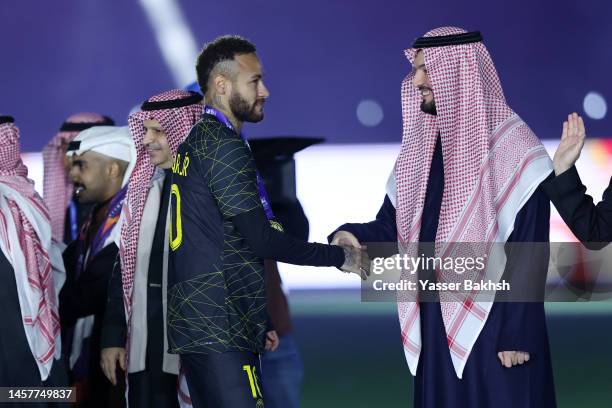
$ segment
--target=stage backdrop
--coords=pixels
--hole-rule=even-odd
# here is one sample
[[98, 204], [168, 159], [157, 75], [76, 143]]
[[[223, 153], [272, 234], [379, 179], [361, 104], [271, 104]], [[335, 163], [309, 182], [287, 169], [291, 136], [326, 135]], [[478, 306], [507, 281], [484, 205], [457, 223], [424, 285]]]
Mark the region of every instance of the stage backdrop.
[[23, 131], [24, 151], [39, 151], [67, 116], [77, 111], [99, 111], [124, 124], [129, 110], [150, 95], [176, 86], [182, 87], [195, 79], [194, 62], [201, 45], [221, 34], [238, 33], [255, 41], [262, 59], [271, 96], [266, 108], [266, 119], [260, 124], [246, 128], [250, 137], [285, 135], [323, 137], [334, 143], [399, 143], [401, 139], [400, 83], [410, 69], [403, 52], [419, 36], [437, 26], [454, 25], [482, 32], [497, 67], [510, 104], [541, 138], [557, 138], [564, 115], [574, 110], [586, 114], [590, 136], [610, 136], [611, 128], [607, 106], [612, 100], [612, 23], [612, 2], [605, 0], [478, 0], [382, 0], [373, 2], [369, 0], [239, 0], [233, 1], [189, 0], [59, 0], [55, 1], [7, 0], [0, 2], [0, 36], [3, 40], [0, 69], [0, 113], [13, 114]]

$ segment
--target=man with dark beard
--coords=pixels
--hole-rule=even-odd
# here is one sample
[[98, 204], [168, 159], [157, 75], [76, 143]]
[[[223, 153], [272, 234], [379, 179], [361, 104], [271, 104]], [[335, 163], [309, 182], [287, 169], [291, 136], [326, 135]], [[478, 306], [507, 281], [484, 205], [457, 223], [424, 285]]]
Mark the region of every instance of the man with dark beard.
[[[402, 106], [404, 133], [400, 153], [387, 186], [387, 195], [375, 221], [363, 224], [345, 224], [329, 237], [331, 242], [351, 244], [358, 248], [363, 243], [394, 242], [401, 255], [416, 259], [430, 256], [459, 259], [457, 243], [471, 243], [470, 248], [487, 248], [486, 278], [496, 282], [510, 278], [524, 288], [544, 287], [548, 265], [548, 251], [536, 243], [548, 242], [550, 205], [540, 185], [552, 170], [552, 164], [542, 144], [525, 123], [508, 106], [493, 63], [479, 32], [470, 32], [454, 27], [440, 27], [419, 38], [405, 52], [413, 68], [402, 84]], [[416, 296], [408, 291], [398, 293], [398, 312], [404, 353], [414, 380], [414, 408], [555, 407], [554, 385], [543, 303], [536, 298], [528, 303], [504, 297], [503, 291], [495, 292], [495, 302], [478, 300], [477, 293], [420, 290]], [[447, 267], [423, 267], [416, 274], [404, 273], [401, 278], [440, 283], [453, 283], [484, 276]]]
[[70, 160], [66, 153], [68, 145], [80, 132], [91, 127], [100, 126], [113, 126], [114, 122], [111, 118], [95, 113], [84, 112], [71, 115], [66, 119], [55, 136], [48, 143], [43, 150], [42, 154], [44, 167], [43, 184], [43, 198], [49, 210], [54, 240], [68, 244], [77, 239], [79, 230], [93, 206], [91, 205], [80, 203], [74, 195], [72, 181], [69, 173], [71, 169]]
[[99, 365], [101, 332], [106, 306], [108, 285], [118, 251], [115, 242], [119, 233], [117, 226], [129, 179], [136, 160], [136, 151], [128, 127], [98, 126], [83, 130], [68, 146], [67, 153], [71, 158], [72, 166], [70, 174], [75, 187], [75, 193], [80, 203], [92, 203], [94, 207], [80, 231], [77, 239], [68, 246], [63, 254], [66, 271], [66, 283], [59, 295], [61, 328], [65, 354], [69, 356], [70, 378], [77, 388], [77, 400], [87, 406], [106, 406], [112, 390]]
[[364, 276], [369, 273], [369, 262], [359, 249], [303, 242], [283, 233], [281, 225], [274, 219], [267, 195], [255, 166], [248, 143], [241, 131], [243, 122], [260, 122], [263, 118], [263, 105], [269, 93], [263, 82], [261, 65], [253, 44], [238, 36], [223, 36], [206, 45], [200, 55], [197, 64], [198, 82], [205, 96], [204, 114], [179, 149], [172, 170], [170, 248], [168, 286], [168, 339], [171, 352], [179, 354], [194, 407], [224, 408], [263, 407], [263, 398], [259, 381], [258, 356], [264, 349], [275, 349], [278, 339], [269, 326], [267, 318], [263, 259], [313, 266], [333, 266]]

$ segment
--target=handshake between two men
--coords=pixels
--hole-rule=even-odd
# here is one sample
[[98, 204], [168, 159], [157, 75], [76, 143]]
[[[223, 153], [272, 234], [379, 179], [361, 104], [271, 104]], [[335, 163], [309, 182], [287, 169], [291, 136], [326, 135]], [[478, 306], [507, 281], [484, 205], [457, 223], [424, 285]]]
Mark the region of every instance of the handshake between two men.
[[367, 247], [364, 245], [362, 246], [354, 235], [345, 231], [338, 231], [334, 236], [330, 244], [340, 246], [344, 249], [345, 260], [340, 269], [345, 272], [350, 273], [354, 273], [360, 276], [362, 280], [366, 280], [370, 276], [371, 270], [371, 263], [367, 251]]

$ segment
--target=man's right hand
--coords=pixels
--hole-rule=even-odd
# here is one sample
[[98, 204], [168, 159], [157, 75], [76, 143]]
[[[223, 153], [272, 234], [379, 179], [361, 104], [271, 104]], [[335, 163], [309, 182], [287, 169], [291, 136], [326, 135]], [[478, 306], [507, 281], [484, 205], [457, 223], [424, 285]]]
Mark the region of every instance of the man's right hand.
[[352, 233], [345, 231], [339, 231], [335, 233], [330, 245], [335, 245], [352, 246], [356, 248], [361, 248], [361, 245], [359, 241]]
[[108, 379], [113, 385], [117, 385], [116, 370], [118, 362], [122, 370], [125, 371], [126, 369], [125, 364], [126, 356], [126, 352], [125, 348], [117, 347], [113, 347], [109, 348], [105, 348], [101, 350], [101, 359], [100, 361], [101, 367], [105, 375]]
[[352, 233], [345, 231], [338, 231], [334, 236], [331, 242], [331, 245], [339, 245], [344, 249], [345, 255], [345, 261], [340, 269], [346, 272], [354, 273], [360, 276], [365, 281], [370, 274], [370, 260], [366, 251], [366, 246], [362, 246], [357, 238]]
[[586, 134], [583, 120], [577, 113], [568, 114], [568, 120], [563, 123], [563, 127], [561, 141], [554, 155], [553, 162], [554, 171], [556, 176], [561, 174], [573, 166], [579, 157], [584, 144]]
[[340, 245], [344, 250], [345, 260], [340, 269], [345, 272], [355, 273], [360, 276], [362, 280], [366, 280], [370, 275], [370, 260], [365, 247], [359, 248], [347, 245]]

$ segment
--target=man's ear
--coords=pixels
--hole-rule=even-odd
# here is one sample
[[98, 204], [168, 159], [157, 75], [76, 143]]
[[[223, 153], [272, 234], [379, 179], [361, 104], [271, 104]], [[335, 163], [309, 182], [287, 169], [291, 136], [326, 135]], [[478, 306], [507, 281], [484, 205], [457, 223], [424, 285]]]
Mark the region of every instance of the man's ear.
[[228, 88], [229, 82], [226, 77], [221, 74], [218, 74], [214, 76], [213, 81], [213, 85], [217, 95], [224, 95], [231, 90], [229, 89]]
[[112, 178], [122, 178], [121, 172], [121, 168], [120, 164], [116, 161], [112, 160], [110, 164], [108, 169], [109, 175]]

